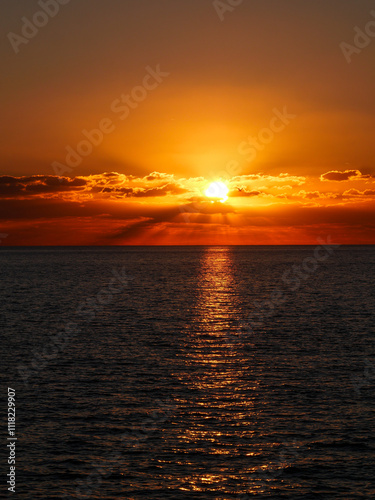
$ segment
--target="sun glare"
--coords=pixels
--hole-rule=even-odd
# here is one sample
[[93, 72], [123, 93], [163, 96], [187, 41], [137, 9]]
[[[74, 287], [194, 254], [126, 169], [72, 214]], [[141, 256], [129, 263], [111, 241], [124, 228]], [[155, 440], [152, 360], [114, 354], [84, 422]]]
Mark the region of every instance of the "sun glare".
[[205, 194], [207, 197], [216, 199], [221, 202], [225, 202], [228, 198], [228, 194], [229, 190], [227, 186], [222, 182], [221, 181], [212, 182], [205, 192]]

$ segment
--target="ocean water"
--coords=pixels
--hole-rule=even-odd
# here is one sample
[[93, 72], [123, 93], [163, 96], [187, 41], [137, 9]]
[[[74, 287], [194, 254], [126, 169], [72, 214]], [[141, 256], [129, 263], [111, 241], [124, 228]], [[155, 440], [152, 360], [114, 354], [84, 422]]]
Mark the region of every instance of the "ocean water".
[[[69, 498], [166, 500], [215, 499], [340, 499], [375, 498], [375, 379], [374, 290], [375, 247], [346, 246], [328, 247], [186, 247], [0, 248], [1, 300], [3, 428], [6, 432], [6, 406], [7, 386], [16, 390], [16, 499], [48, 499]], [[3, 486], [9, 469], [5, 458], [1, 463]]]

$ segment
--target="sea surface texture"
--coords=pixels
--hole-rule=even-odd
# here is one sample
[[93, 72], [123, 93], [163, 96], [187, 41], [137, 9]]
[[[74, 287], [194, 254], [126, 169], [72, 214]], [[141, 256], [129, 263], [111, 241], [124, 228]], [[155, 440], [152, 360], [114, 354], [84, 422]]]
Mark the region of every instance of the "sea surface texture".
[[[7, 386], [16, 390], [16, 499], [71, 498], [155, 500], [228, 499], [339, 499], [375, 498], [375, 383], [374, 286], [375, 248], [370, 246], [317, 246], [295, 247], [192, 247], [0, 248], [1, 301], [0, 316], [2, 343], [3, 451], [6, 447], [6, 408]], [[6, 458], [1, 463], [3, 486], [9, 469]]]

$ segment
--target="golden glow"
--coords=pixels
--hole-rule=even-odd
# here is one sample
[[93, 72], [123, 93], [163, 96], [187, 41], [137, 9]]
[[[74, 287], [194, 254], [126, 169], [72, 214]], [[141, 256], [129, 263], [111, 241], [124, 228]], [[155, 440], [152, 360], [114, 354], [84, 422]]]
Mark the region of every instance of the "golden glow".
[[205, 192], [205, 194], [207, 197], [216, 199], [223, 203], [224, 202], [228, 199], [228, 194], [229, 190], [228, 188], [223, 182], [219, 181], [212, 182]]

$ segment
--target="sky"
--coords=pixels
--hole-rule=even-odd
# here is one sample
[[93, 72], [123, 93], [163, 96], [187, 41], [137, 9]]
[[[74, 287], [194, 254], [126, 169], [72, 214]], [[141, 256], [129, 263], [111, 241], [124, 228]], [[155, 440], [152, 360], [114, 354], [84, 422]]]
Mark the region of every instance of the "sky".
[[338, 244], [375, 244], [375, 101], [373, 92], [375, 77], [375, 6], [371, 0], [73, 0], [2, 0], [0, 21], [2, 73], [0, 81], [2, 118], [0, 140], [0, 245], [157, 245], [210, 244], [214, 245], [315, 244], [318, 238], [328, 238]]

